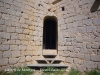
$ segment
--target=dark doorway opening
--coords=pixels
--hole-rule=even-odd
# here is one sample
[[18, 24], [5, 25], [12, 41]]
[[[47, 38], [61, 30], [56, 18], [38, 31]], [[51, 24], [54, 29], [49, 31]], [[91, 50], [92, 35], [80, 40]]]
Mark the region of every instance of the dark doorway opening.
[[43, 33], [43, 49], [56, 49], [57, 47], [56, 48], [57, 44], [57, 19], [54, 17], [46, 17], [44, 20]]

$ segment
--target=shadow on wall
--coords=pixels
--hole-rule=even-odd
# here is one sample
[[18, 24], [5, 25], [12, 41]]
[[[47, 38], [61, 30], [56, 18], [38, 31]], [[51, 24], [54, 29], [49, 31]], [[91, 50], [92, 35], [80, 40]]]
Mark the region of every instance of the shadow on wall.
[[95, 12], [96, 11], [97, 11], [100, 5], [100, 0], [95, 0], [95, 1], [90, 10], [91, 13]]

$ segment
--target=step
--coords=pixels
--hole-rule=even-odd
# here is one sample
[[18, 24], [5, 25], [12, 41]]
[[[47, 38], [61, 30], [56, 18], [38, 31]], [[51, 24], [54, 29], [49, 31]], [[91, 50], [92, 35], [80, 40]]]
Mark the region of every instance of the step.
[[50, 58], [46, 58], [44, 59], [36, 59], [36, 61], [46, 61], [44, 60], [51, 61], [63, 61], [60, 59]]
[[59, 63], [63, 60], [60, 59], [50, 58], [47, 58], [43, 59], [36, 59], [36, 60], [38, 63], [45, 62], [48, 64], [56, 62], [60, 62]]
[[55, 58], [57, 55], [58, 54], [43, 54], [44, 58]]
[[68, 65], [60, 64], [31, 64], [26, 66], [30, 67], [37, 68], [50, 67], [63, 68], [68, 68]]

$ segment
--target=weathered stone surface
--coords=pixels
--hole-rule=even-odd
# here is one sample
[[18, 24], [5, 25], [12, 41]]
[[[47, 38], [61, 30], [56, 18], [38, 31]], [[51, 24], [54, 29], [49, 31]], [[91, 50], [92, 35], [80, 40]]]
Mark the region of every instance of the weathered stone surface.
[[7, 30], [7, 32], [15, 32], [15, 27], [8, 27]]
[[87, 26], [87, 32], [93, 32], [97, 30], [96, 27], [97, 26]]
[[94, 43], [93, 45], [92, 43], [92, 48], [95, 49], [99, 49], [100, 48], [100, 44], [98, 44]]
[[13, 40], [18, 39], [18, 33], [11, 33], [11, 39]]
[[98, 62], [98, 69], [100, 69], [100, 62]]
[[12, 57], [19, 57], [21, 55], [20, 51], [12, 51]]
[[95, 25], [99, 25], [100, 23], [100, 18], [95, 18], [94, 17], [93, 22]]
[[31, 56], [26, 56], [26, 61], [31, 61], [31, 59], [32, 61]]
[[24, 64], [25, 60], [25, 57], [23, 56], [24, 57], [20, 57], [20, 61], [18, 61], [22, 63], [23, 62]]
[[73, 63], [73, 58], [69, 57], [67, 57], [66, 60], [67, 63]]
[[84, 54], [84, 59], [88, 61], [90, 61], [90, 54]]
[[[0, 0], [0, 51], [0, 59], [3, 61], [0, 61], [0, 68], [4, 68], [7, 66], [17, 66], [21, 64], [25, 64], [36, 63], [35, 58], [39, 58], [42, 57], [43, 59], [42, 55], [43, 37], [44, 37], [43, 33], [44, 25], [44, 20], [45, 20], [51, 16], [52, 17], [56, 16], [55, 17], [57, 18], [54, 18], [57, 23], [57, 48], [59, 57], [61, 57], [63, 61], [64, 62], [71, 65], [74, 65], [75, 68], [81, 71], [85, 71], [89, 69], [98, 68], [100, 69], [99, 65], [100, 59], [100, 18], [99, 13], [100, 15], [99, 6], [98, 10], [92, 13], [91, 14], [90, 9], [94, 2], [93, 0], [73, 0], [69, 1], [65, 0], [61, 0], [61, 1], [55, 4], [53, 4], [51, 3], [55, 0], [40, 0], [42, 1], [36, 0], [38, 1], [32, 0], [23, 1], [21, 0]], [[9, 64], [8, 62], [9, 59]]]
[[19, 34], [18, 37], [18, 39], [25, 40], [25, 34]]
[[20, 45], [19, 48], [19, 50], [26, 50], [26, 46], [22, 45]]
[[7, 14], [2, 14], [2, 19], [7, 20], [8, 20], [10, 16]]
[[96, 61], [100, 61], [100, 55], [91, 55], [91, 60]]
[[84, 22], [87, 26], [91, 26], [92, 24], [92, 20], [91, 19], [86, 19]]
[[9, 50], [10, 46], [9, 48], [9, 45], [0, 45], [0, 50]]
[[17, 28], [16, 29], [17, 34], [18, 33], [22, 33], [23, 29]]
[[8, 58], [0, 58], [0, 65], [4, 66], [2, 65], [8, 65]]
[[5, 39], [10, 39], [10, 33], [2, 32], [1, 32], [0, 36]]
[[3, 52], [1, 50], [0, 52], [0, 58], [4, 57], [3, 56]]
[[91, 61], [84, 61], [84, 66], [89, 69], [94, 68], [98, 67], [97, 66], [97, 64], [95, 62]]
[[25, 19], [21, 17], [20, 19], [20, 23], [25, 23]]
[[17, 45], [10, 45], [10, 50], [19, 50], [19, 46]]
[[75, 60], [73, 60], [75, 64], [83, 64], [83, 61], [81, 59], [75, 58], [73, 59]]
[[9, 64], [15, 64], [19, 62], [19, 58], [9, 58]]
[[13, 56], [12, 55], [11, 51], [4, 51], [3, 54], [3, 58], [9, 57]]

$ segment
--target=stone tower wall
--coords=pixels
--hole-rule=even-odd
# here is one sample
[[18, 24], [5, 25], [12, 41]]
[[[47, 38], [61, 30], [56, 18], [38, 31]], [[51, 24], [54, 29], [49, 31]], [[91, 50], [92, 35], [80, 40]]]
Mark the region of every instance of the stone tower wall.
[[95, 1], [96, 0], [63, 0], [57, 3], [53, 3], [55, 0], [8, 0], [0, 0], [0, 68], [4, 69], [7, 67], [20, 65], [27, 64], [32, 64], [36, 63], [35, 60], [35, 59], [40, 58], [42, 54], [43, 30], [43, 25], [44, 17], [47, 16], [53, 16], [57, 17], [58, 21], [58, 55], [62, 58], [65, 63], [70, 65], [71, 66], [80, 70], [80, 71], [84, 71], [88, 69], [91, 69], [96, 68], [100, 69], [100, 10], [100, 6], [95, 12], [91, 13], [90, 11]]

